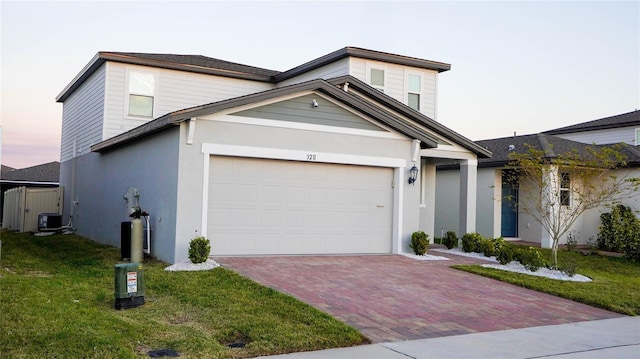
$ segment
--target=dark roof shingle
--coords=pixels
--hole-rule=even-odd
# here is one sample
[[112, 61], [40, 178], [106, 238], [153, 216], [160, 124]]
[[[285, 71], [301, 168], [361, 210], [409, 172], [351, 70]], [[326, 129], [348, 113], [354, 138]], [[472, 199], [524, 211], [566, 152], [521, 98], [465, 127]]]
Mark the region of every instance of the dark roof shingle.
[[[532, 146], [535, 150], [544, 150], [548, 158], [554, 158], [560, 155], [567, 154], [572, 151], [576, 150], [580, 153], [587, 153], [586, 149], [595, 146], [566, 139], [544, 133], [516, 136], [485, 140], [476, 141], [477, 144], [493, 152], [493, 158], [479, 158], [478, 167], [499, 167], [507, 165], [510, 161], [510, 152], [521, 153], [527, 152], [528, 146]], [[622, 143], [620, 143], [622, 155], [626, 156], [627, 166], [635, 166], [640, 164], [640, 151], [633, 146]], [[596, 147], [613, 146], [611, 145], [596, 145]]]
[[636, 126], [640, 125], [640, 110], [636, 110], [631, 112], [599, 119], [554, 129], [543, 132], [543, 133], [553, 135], [570, 133], [590, 131], [614, 128], [633, 126]]
[[41, 182], [59, 183], [60, 174], [60, 163], [56, 161], [48, 163], [20, 169], [16, 169], [5, 172], [3, 168], [7, 167], [2, 165], [3, 169], [0, 175], [0, 180], [7, 181]]

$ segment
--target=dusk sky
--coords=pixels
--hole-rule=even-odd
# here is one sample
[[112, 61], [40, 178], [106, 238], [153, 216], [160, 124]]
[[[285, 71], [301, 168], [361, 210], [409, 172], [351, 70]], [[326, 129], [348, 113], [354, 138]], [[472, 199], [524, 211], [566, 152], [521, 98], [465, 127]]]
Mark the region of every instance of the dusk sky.
[[1, 36], [0, 40], [2, 164], [18, 168], [59, 160], [62, 105], [54, 99], [98, 51], [198, 54], [259, 67], [283, 71], [346, 46], [353, 46], [449, 63], [452, 69], [439, 75], [437, 121], [473, 140], [533, 133], [640, 109], [640, 1], [611, 2], [443, 2], [421, 1], [410, 2], [322, 1], [277, 2], [271, 1], [249, 2], [213, 1], [183, 2], [155, 1], [123, 2], [17, 2], [1, 0], [0, 5]]

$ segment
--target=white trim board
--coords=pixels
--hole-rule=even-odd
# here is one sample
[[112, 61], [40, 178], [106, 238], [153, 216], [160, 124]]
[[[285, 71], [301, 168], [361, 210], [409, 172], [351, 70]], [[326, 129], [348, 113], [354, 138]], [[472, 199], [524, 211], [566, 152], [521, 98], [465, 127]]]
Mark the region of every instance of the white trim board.
[[377, 126], [387, 131], [380, 131], [352, 128], [303, 123], [299, 122], [292, 122], [246, 117], [230, 115], [223, 115], [214, 117], [204, 117], [200, 119], [224, 122], [253, 125], [271, 127], [294, 129], [321, 132], [345, 134], [380, 138], [403, 139], [407, 139], [407, 137], [396, 132], [379, 123], [373, 123]]
[[202, 143], [202, 153], [212, 155], [273, 159], [286, 160], [309, 162], [316, 162], [359, 165], [381, 167], [390, 167], [401, 168], [406, 167], [406, 159], [366, 156], [345, 154], [310, 151], [306, 151], [259, 147], [218, 144]]

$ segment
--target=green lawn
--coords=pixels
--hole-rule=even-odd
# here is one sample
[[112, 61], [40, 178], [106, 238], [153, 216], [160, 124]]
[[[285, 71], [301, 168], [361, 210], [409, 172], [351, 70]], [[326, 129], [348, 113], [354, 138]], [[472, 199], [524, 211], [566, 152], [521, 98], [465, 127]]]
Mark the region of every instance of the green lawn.
[[[570, 299], [598, 307], [628, 315], [640, 315], [640, 263], [628, 259], [602, 256], [598, 255], [586, 255], [577, 252], [559, 251], [559, 266], [573, 266], [578, 273], [590, 277], [593, 281], [585, 283], [562, 281], [482, 267], [478, 265], [459, 265], [454, 268], [496, 279], [524, 287]], [[550, 257], [550, 250], [542, 250], [544, 254]]]
[[[0, 271], [0, 351], [2, 357], [19, 358], [23, 357], [72, 358], [84, 357], [121, 358], [147, 357], [147, 351], [170, 348], [179, 352], [182, 358], [236, 358], [357, 345], [368, 342], [357, 330], [293, 298], [257, 284], [223, 268], [199, 272], [168, 272], [163, 270], [168, 264], [157, 261], [147, 261], [144, 266], [146, 304], [138, 308], [120, 311], [114, 310], [114, 266], [119, 260], [119, 250], [92, 242], [74, 235], [40, 237], [3, 232]], [[246, 342], [245, 348], [228, 348], [229, 343]]]

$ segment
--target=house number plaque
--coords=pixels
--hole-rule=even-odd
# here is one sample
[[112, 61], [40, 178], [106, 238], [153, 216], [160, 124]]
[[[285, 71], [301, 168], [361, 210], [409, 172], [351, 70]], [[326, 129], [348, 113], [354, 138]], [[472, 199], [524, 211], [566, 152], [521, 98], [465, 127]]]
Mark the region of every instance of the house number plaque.
[[307, 154], [306, 157], [307, 160], [310, 161], [314, 161], [318, 158], [316, 158], [316, 154]]

